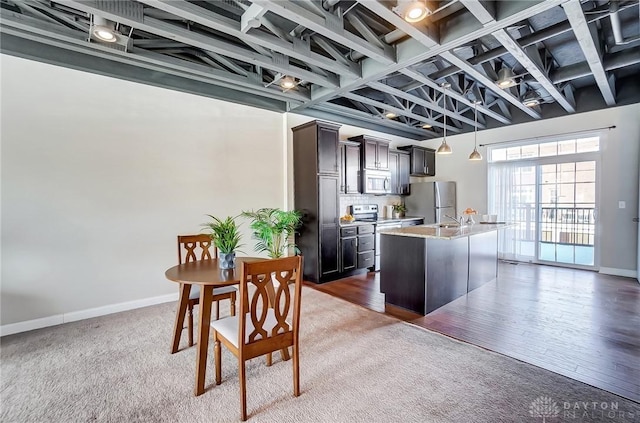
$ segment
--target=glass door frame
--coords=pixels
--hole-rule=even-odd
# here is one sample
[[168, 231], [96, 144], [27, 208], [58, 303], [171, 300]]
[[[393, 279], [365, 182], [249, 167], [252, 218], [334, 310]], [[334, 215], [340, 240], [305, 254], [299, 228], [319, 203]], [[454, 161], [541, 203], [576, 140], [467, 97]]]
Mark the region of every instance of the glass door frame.
[[[536, 166], [536, 218], [535, 251], [535, 257], [532, 263], [547, 265], [573, 268], [589, 270], [599, 270], [599, 252], [600, 236], [599, 211], [600, 191], [600, 152], [589, 152], [537, 158], [529, 161]], [[594, 218], [595, 222], [594, 229], [594, 265], [584, 265], [578, 264], [544, 260], [540, 259], [539, 247], [542, 229], [542, 225], [540, 221], [542, 213], [541, 183], [542, 173], [540, 169], [544, 165], [582, 162], [591, 161], [595, 162], [595, 185]], [[575, 202], [575, 192], [574, 194], [574, 204]], [[576, 182], [574, 178], [574, 187]]]

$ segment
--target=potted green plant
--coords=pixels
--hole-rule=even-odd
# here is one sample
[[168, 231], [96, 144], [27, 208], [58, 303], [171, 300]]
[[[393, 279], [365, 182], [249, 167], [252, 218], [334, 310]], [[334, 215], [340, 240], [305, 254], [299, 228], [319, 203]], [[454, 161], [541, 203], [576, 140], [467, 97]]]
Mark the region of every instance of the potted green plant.
[[235, 267], [235, 257], [236, 251], [240, 246], [241, 235], [234, 217], [227, 217], [224, 221], [212, 215], [207, 215], [213, 220], [202, 225], [209, 229], [213, 244], [217, 247], [218, 253], [219, 267], [222, 269], [230, 269]]
[[278, 258], [283, 257], [285, 253], [289, 248], [293, 248], [297, 254], [299, 251], [294, 243], [290, 242], [290, 238], [301, 225], [302, 221], [301, 213], [295, 210], [287, 211], [274, 208], [262, 208], [256, 211], [243, 211], [242, 216], [252, 219], [250, 227], [253, 231], [253, 237], [258, 240], [254, 250], [261, 252], [267, 252], [268, 257], [273, 258]]
[[397, 218], [404, 217], [406, 210], [407, 210], [405, 205], [401, 203], [400, 203], [392, 205], [394, 218]]

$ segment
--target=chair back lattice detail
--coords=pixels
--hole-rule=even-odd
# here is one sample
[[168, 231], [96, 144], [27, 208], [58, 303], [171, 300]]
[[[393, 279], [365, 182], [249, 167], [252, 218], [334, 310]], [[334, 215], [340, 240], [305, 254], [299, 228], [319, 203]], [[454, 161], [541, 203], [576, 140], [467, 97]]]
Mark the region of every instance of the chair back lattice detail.
[[[243, 263], [240, 287], [241, 308], [240, 313], [242, 321], [239, 327], [239, 344], [251, 345], [282, 336], [291, 337], [298, 327], [301, 283], [300, 266], [301, 257], [288, 257], [282, 259], [251, 263]], [[290, 286], [293, 282], [294, 286], [294, 297], [293, 302]], [[245, 330], [253, 328], [251, 332], [246, 335]], [[250, 319], [251, 324], [247, 324], [246, 319]], [[286, 320], [288, 318], [292, 319], [292, 323]], [[291, 314], [291, 305], [294, 309]]]
[[[213, 244], [210, 235], [204, 234], [200, 234], [196, 235], [178, 235], [178, 258], [180, 264], [200, 260], [205, 260], [215, 258], [217, 258], [217, 248]], [[185, 253], [183, 262], [183, 252]], [[213, 255], [212, 257], [211, 250], [213, 250]]]

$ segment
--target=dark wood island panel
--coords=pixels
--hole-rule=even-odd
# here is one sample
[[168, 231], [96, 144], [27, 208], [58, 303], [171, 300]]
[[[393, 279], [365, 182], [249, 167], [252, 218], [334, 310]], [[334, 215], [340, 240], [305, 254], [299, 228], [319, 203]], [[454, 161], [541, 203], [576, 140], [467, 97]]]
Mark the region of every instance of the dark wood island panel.
[[433, 234], [425, 235], [425, 226], [414, 229], [390, 231], [396, 233], [381, 234], [382, 254], [381, 258], [380, 289], [385, 295], [385, 303], [400, 307], [425, 315], [473, 290], [497, 277], [497, 230], [488, 230], [468, 231], [464, 233], [449, 233], [437, 232]]
[[469, 292], [492, 280], [497, 277], [498, 265], [497, 255], [498, 245], [498, 231], [474, 235], [469, 237], [469, 281], [467, 291]]

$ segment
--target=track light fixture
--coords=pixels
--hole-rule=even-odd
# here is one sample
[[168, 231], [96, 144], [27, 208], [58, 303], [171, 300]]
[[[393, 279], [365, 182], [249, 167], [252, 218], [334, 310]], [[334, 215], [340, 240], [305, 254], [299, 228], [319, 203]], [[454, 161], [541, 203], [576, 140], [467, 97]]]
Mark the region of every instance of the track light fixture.
[[438, 148], [436, 153], [445, 155], [452, 154], [452, 148], [447, 144], [446, 139], [447, 128], [446, 125], [446, 113], [447, 109], [446, 94], [447, 90], [451, 85], [448, 83], [442, 83], [441, 85], [443, 89], [443, 121], [444, 125], [443, 126], [443, 139], [442, 143]]
[[523, 98], [523, 104], [528, 107], [533, 107], [539, 105], [541, 101], [540, 102], [540, 97], [538, 93], [536, 91], [532, 90], [527, 90], [524, 95]]
[[431, 12], [427, 7], [425, 1], [417, 0], [397, 0], [397, 5], [392, 10], [406, 21], [412, 23], [420, 21], [427, 17]]
[[475, 120], [474, 129], [474, 149], [470, 155], [469, 158], [470, 161], [478, 161], [482, 160], [482, 156], [477, 149], [477, 134], [478, 126], [477, 111], [477, 107], [480, 102], [481, 101], [474, 101], [474, 122]]
[[290, 76], [284, 76], [280, 81], [279, 83], [280, 87], [284, 89], [285, 90], [289, 90], [294, 88], [297, 84], [296, 79]]
[[119, 33], [115, 29], [115, 23], [97, 15], [93, 15], [93, 22], [91, 30], [94, 37], [101, 41], [112, 43], [117, 41]]
[[510, 68], [504, 67], [498, 71], [498, 78], [496, 84], [502, 89], [508, 88], [517, 85], [516, 78], [513, 72]]

